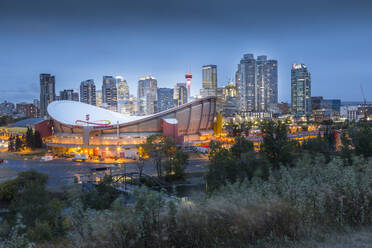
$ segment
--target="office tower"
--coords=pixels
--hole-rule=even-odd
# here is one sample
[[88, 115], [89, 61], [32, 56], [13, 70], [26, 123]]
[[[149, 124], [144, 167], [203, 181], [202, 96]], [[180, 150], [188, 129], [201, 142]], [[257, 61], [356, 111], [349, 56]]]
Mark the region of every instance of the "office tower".
[[123, 102], [125, 103], [121, 104], [119, 110], [121, 114], [130, 115], [135, 115], [137, 107], [137, 103], [136, 98], [132, 95], [130, 95], [129, 98], [129, 100]]
[[117, 94], [116, 79], [111, 76], [103, 76], [102, 93], [102, 106], [112, 111], [117, 111]]
[[278, 107], [281, 114], [284, 115], [288, 114], [290, 113], [289, 108], [289, 104], [286, 102], [280, 102], [282, 103], [278, 103]]
[[238, 103], [240, 111], [244, 114], [251, 112], [269, 112], [273, 105], [278, 104], [278, 85], [277, 81], [278, 79], [277, 60], [268, 60], [266, 55], [258, 56], [256, 60], [253, 54], [245, 54], [238, 65], [238, 70], [235, 75], [238, 94]]
[[126, 112], [123, 108], [128, 105], [129, 97], [129, 88], [126, 80], [122, 79], [124, 78], [120, 76], [115, 76], [117, 88], [118, 94], [118, 112], [122, 113], [123, 111]]
[[96, 105], [97, 101], [96, 100], [96, 89], [95, 84], [93, 79], [89, 79], [89, 80], [82, 81], [80, 84], [80, 102], [86, 103], [87, 104]]
[[[341, 105], [341, 100], [339, 99], [324, 99], [322, 103], [322, 107], [325, 109], [331, 110], [333, 116], [338, 116], [340, 115]], [[313, 105], [310, 106], [313, 108]]]
[[206, 65], [202, 67], [202, 89], [200, 90], [200, 94], [202, 97], [211, 96], [216, 96], [217, 86], [217, 66], [215, 65]]
[[176, 101], [178, 107], [179, 106], [187, 103], [187, 87], [183, 85], [179, 85], [177, 88], [178, 93], [177, 94], [178, 99], [177, 97]]
[[298, 64], [294, 63], [291, 70], [291, 108], [292, 114], [297, 117], [306, 116], [310, 116], [311, 112], [311, 76], [306, 65], [302, 64]]
[[169, 109], [174, 107], [174, 102], [173, 97], [174, 93], [174, 89], [168, 88], [159, 88], [157, 91], [157, 112], [161, 112]]
[[238, 65], [238, 69], [239, 77], [237, 84], [238, 98], [238, 105], [241, 112], [243, 113], [256, 111], [256, 71], [256, 61], [254, 58], [253, 54], [245, 54]]
[[102, 107], [102, 90], [97, 90], [96, 93], [96, 106], [101, 107]]
[[37, 113], [36, 117], [40, 117], [40, 100], [39, 99], [35, 99], [34, 98], [33, 103], [37, 109]]
[[216, 109], [217, 113], [221, 113], [226, 117], [230, 117], [234, 116], [237, 112], [237, 104], [236, 97], [237, 95], [235, 83], [231, 82], [226, 85], [227, 86], [221, 88], [217, 88], [217, 102]]
[[319, 110], [323, 108], [323, 97], [321, 96], [314, 96], [316, 97], [311, 97], [311, 109], [314, 110]]
[[79, 94], [76, 92], [75, 92], [71, 89], [67, 90], [60, 91], [59, 101], [60, 100], [66, 100], [75, 101], [79, 101]]
[[20, 116], [28, 118], [33, 118], [37, 117], [38, 110], [36, 106], [34, 104], [30, 103], [17, 103], [16, 106], [16, 111]]
[[[187, 84], [185, 83], [177, 83], [174, 87], [174, 94], [173, 98], [176, 106], [180, 105], [178, 104], [179, 100], [179, 89], [180, 87], [184, 87], [187, 88]], [[189, 96], [186, 97], [186, 101], [185, 103], [183, 98], [182, 96], [183, 101], [182, 101], [183, 103], [181, 104], [187, 103]]]
[[55, 76], [51, 76], [50, 74], [40, 74], [40, 116], [43, 117], [47, 116], [47, 105], [56, 99], [55, 88]]
[[138, 95], [137, 99], [138, 103], [138, 114], [141, 115], [145, 115], [154, 114], [157, 106], [155, 105], [157, 100], [157, 81], [154, 77], [150, 76], [145, 76], [147, 77], [142, 77], [138, 82]]
[[118, 76], [116, 77], [115, 77], [117, 84], [118, 100], [121, 101], [128, 101], [129, 99], [129, 89], [127, 81], [122, 78], [124, 77]]

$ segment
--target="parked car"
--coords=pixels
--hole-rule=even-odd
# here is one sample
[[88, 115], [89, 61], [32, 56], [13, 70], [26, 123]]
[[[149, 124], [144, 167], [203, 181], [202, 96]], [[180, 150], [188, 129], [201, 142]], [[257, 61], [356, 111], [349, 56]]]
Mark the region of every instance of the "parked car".
[[72, 160], [75, 161], [80, 161], [84, 162], [85, 161], [89, 158], [88, 155], [89, 154], [75, 154]]

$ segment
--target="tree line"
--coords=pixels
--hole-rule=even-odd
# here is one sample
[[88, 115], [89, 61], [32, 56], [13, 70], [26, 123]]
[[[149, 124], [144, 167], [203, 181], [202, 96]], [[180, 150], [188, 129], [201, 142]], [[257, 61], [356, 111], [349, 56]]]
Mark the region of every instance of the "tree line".
[[349, 123], [343, 126], [341, 137], [341, 144], [340, 149], [336, 150], [335, 130], [340, 127], [330, 123], [326, 123], [323, 134], [315, 138], [306, 140], [299, 142], [288, 138], [288, 126], [285, 122], [277, 121], [264, 121], [259, 124], [263, 137], [259, 152], [254, 152], [253, 143], [246, 139], [253, 124], [249, 122], [235, 124], [231, 122], [227, 124], [226, 129], [229, 136], [235, 139], [234, 144], [228, 149], [223, 143], [218, 141], [210, 141], [210, 145], [208, 172], [206, 177], [209, 192], [227, 184], [232, 183], [241, 182], [245, 180], [249, 180], [253, 177], [267, 178], [270, 170], [279, 170], [282, 166], [287, 167], [291, 167], [295, 166], [297, 160], [307, 154], [315, 156], [320, 155], [324, 157], [326, 164], [336, 157], [342, 159], [344, 166], [352, 166], [354, 156], [360, 156], [366, 159], [372, 156], [372, 129], [369, 122]]
[[15, 151], [19, 151], [23, 148], [26, 147], [32, 149], [41, 148], [42, 146], [42, 139], [39, 131], [35, 130], [34, 132], [32, 128], [28, 127], [25, 135], [20, 136], [18, 135], [13, 135], [9, 137], [8, 144], [8, 151], [15, 152]]

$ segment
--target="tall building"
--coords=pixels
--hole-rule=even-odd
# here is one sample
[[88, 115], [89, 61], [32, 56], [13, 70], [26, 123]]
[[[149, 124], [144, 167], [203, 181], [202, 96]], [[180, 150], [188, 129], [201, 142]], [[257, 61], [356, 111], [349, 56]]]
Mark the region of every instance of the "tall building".
[[[177, 83], [174, 87], [174, 98], [173, 96], [175, 104], [178, 106], [180, 105], [179, 102], [180, 97], [179, 96], [179, 91], [180, 93], [179, 88], [182, 87], [187, 88], [187, 84], [185, 83]], [[182, 101], [181, 101], [182, 103], [180, 104], [184, 104], [188, 102], [188, 100], [189, 96], [187, 95], [186, 98], [186, 100], [182, 95], [181, 97]], [[184, 94], [183, 91], [184, 90], [181, 90], [182, 94]], [[186, 93], [187, 94], [187, 91]]]
[[328, 109], [332, 111], [333, 115], [339, 116], [340, 114], [341, 104], [341, 100], [339, 99], [324, 99], [323, 102], [323, 108]]
[[14, 104], [10, 102], [4, 101], [4, 102], [0, 104], [0, 115], [3, 115], [12, 116], [15, 110], [15, 106]]
[[174, 101], [173, 97], [174, 93], [174, 89], [168, 88], [159, 88], [157, 91], [157, 112], [161, 112], [172, 108], [174, 107]]
[[102, 90], [97, 90], [96, 93], [96, 106], [101, 107], [102, 107]]
[[315, 97], [311, 97], [311, 106], [312, 110], [318, 110], [323, 108], [323, 97], [321, 96], [313, 96]]
[[118, 112], [122, 113], [124, 112], [128, 112], [124, 109], [126, 105], [127, 106], [128, 106], [129, 96], [129, 89], [127, 81], [122, 77], [120, 76], [115, 76], [117, 88], [118, 94]]
[[238, 65], [238, 70], [236, 74], [236, 82], [238, 94], [238, 103], [240, 111], [244, 114], [251, 112], [269, 112], [272, 106], [278, 104], [278, 79], [277, 60], [268, 60], [266, 55], [258, 56], [256, 60], [253, 54], [245, 54]]
[[120, 105], [118, 106], [120, 106], [119, 110], [121, 114], [130, 115], [134, 115], [136, 114], [137, 104], [136, 98], [132, 95], [130, 95], [128, 101], [124, 101], [124, 103]]
[[73, 89], [70, 89], [61, 91], [60, 92], [59, 100], [66, 100], [75, 101], [79, 101], [79, 95], [78, 93], [73, 91]]
[[292, 114], [297, 117], [306, 116], [310, 116], [311, 112], [311, 76], [306, 65], [302, 64], [298, 64], [294, 63], [291, 70], [291, 108]]
[[34, 104], [30, 103], [17, 103], [16, 106], [16, 110], [19, 115], [23, 117], [32, 118], [38, 117], [37, 116], [38, 110], [36, 106]]
[[37, 109], [37, 113], [36, 117], [40, 117], [40, 100], [38, 99], [34, 99], [33, 102], [34, 105]]
[[157, 81], [154, 77], [150, 76], [145, 76], [147, 77], [142, 77], [138, 82], [138, 95], [137, 99], [138, 103], [138, 114], [141, 115], [146, 115], [153, 114], [156, 112], [157, 90]]
[[116, 79], [111, 76], [103, 76], [102, 93], [102, 105], [103, 107], [113, 111], [117, 111], [118, 108], [117, 103], [118, 98], [117, 94]]
[[177, 99], [176, 100], [177, 106], [179, 106], [187, 103], [188, 98], [187, 93], [187, 88], [183, 85], [181, 85], [177, 87], [177, 91], [178, 91], [177, 95]]
[[93, 79], [89, 79], [89, 80], [82, 81], [80, 84], [80, 102], [86, 103], [87, 104], [96, 105], [97, 101], [96, 100], [96, 89], [95, 84]]
[[51, 74], [40, 74], [40, 116], [43, 117], [47, 116], [47, 107], [52, 101], [56, 100], [55, 87], [55, 76], [51, 76]]
[[216, 96], [217, 92], [217, 66], [215, 65], [206, 65], [202, 67], [202, 89], [200, 90], [200, 94], [202, 97], [211, 96]]
[[117, 83], [117, 87], [118, 101], [128, 101], [129, 99], [129, 89], [127, 81], [122, 78], [124, 77], [118, 76], [116, 77], [115, 78]]
[[234, 116], [237, 112], [237, 106], [236, 97], [237, 95], [235, 83], [231, 82], [229, 84], [222, 88], [217, 88], [217, 102], [216, 109], [217, 113], [221, 113], [226, 117], [230, 117]]

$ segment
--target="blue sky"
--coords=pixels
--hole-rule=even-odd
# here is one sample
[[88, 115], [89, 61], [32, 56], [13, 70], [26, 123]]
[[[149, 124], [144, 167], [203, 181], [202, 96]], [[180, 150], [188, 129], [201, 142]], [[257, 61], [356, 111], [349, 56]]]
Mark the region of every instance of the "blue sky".
[[279, 61], [279, 100], [288, 101], [290, 97], [290, 68], [292, 63], [306, 63], [312, 75], [312, 95], [321, 95], [327, 98], [340, 98], [344, 100], [361, 100], [360, 84], [362, 84], [368, 100], [372, 100], [372, 16], [370, 12], [372, 8], [372, 2], [367, 0], [311, 1], [270, 0], [264, 1], [237, 0], [223, 1], [167, 0], [149, 1], [145, 0], [129, 1], [110, 0], [100, 1], [95, 0], [65, 1], [44, 0], [24, 1], [8, 1], [0, 0], [0, 79], [1, 101], [8, 100], [16, 102], [29, 101], [39, 97], [39, 73], [50, 73], [56, 75], [56, 85], [57, 91], [70, 88], [77, 90], [81, 81], [91, 78], [95, 80], [97, 89], [101, 87], [103, 75], [121, 75], [128, 81], [132, 95], [136, 95], [137, 80], [142, 76], [150, 74], [157, 78], [159, 87], [171, 87], [178, 82], [183, 82], [185, 73], [190, 69], [193, 75], [192, 86], [192, 93], [197, 94], [201, 86], [201, 67], [205, 64], [216, 64], [218, 68], [218, 84], [223, 85], [233, 78], [240, 59], [245, 52], [268, 56]]

